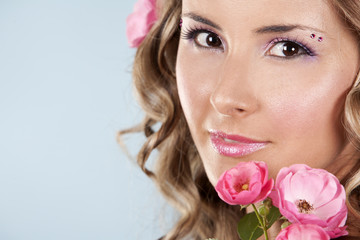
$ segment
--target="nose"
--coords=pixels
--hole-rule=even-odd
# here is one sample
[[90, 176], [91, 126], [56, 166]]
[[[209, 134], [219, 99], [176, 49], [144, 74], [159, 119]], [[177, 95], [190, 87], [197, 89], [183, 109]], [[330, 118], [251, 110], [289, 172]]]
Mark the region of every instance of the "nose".
[[253, 113], [258, 107], [258, 101], [255, 92], [255, 85], [254, 72], [251, 68], [249, 61], [239, 59], [238, 57], [228, 57], [224, 62], [221, 68], [217, 84], [210, 97], [210, 102], [214, 109], [220, 114], [226, 116], [244, 116]]

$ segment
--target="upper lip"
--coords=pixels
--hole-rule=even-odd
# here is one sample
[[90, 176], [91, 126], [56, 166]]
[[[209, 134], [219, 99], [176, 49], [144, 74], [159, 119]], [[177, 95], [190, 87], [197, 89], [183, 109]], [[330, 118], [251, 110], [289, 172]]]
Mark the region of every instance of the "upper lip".
[[267, 143], [267, 141], [260, 141], [252, 139], [242, 136], [234, 134], [228, 134], [221, 131], [211, 129], [210, 131], [209, 129], [209, 133], [214, 136], [217, 137], [223, 138], [225, 140], [229, 140], [241, 143], [248, 144], [265, 143]]

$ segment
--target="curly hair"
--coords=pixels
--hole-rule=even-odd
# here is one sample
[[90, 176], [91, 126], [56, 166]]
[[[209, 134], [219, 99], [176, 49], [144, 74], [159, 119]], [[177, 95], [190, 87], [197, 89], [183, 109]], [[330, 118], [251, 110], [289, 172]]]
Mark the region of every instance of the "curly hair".
[[[344, 178], [343, 183], [345, 187], [347, 198], [347, 202], [349, 213], [347, 222], [350, 235], [356, 236], [360, 236], [360, 164], [360, 160], [358, 160], [355, 168]], [[352, 87], [346, 97], [343, 120], [345, 129], [348, 137], [359, 152], [360, 150], [360, 75], [359, 72]], [[354, 0], [332, 0], [331, 2], [340, 17], [344, 22], [350, 31], [354, 33], [358, 40], [358, 45], [360, 50], [360, 1]]]
[[[221, 201], [207, 177], [203, 165], [193, 141], [181, 107], [177, 89], [175, 69], [178, 44], [180, 35], [178, 27], [181, 13], [182, 0], [167, 0], [161, 2], [161, 11], [155, 24], [143, 42], [137, 50], [133, 67], [133, 79], [137, 98], [145, 113], [144, 120], [134, 128], [118, 132], [120, 137], [125, 133], [142, 132], [146, 135], [146, 140], [138, 154], [137, 159], [138, 164], [148, 177], [154, 180], [162, 194], [177, 208], [181, 215], [179, 220], [172, 229], [163, 239], [202, 239], [213, 237], [220, 239], [237, 239], [236, 224], [243, 214], [238, 207], [230, 206]], [[344, 108], [343, 122], [349, 139], [360, 149], [360, 79], [359, 75], [352, 89], [348, 94]], [[357, 168], [345, 178], [347, 197], [349, 209], [348, 230], [351, 236], [360, 236], [360, 209], [359, 205], [360, 165], [358, 160]], [[349, 29], [360, 39], [360, 0], [331, 0], [330, 2]], [[156, 164], [153, 170], [148, 169], [146, 165], [148, 158], [154, 150], [158, 150]], [[154, 128], [154, 124], [160, 124], [159, 128]]]

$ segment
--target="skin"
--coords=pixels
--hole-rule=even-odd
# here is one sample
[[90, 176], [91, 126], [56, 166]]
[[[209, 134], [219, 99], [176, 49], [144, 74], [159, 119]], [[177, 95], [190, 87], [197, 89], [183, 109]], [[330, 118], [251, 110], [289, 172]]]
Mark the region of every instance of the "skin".
[[[214, 186], [224, 171], [233, 167], [240, 161], [263, 161], [267, 163], [270, 177], [274, 177], [282, 167], [298, 163], [303, 163], [315, 168], [325, 168], [334, 173], [341, 179], [343, 173], [336, 172], [337, 169], [348, 170], [352, 168], [359, 156], [352, 145], [347, 141], [341, 122], [343, 108], [346, 95], [352, 86], [359, 68], [359, 57], [356, 39], [347, 29], [327, 2], [322, 0], [254, 0], [250, 1], [234, 0], [183, 0], [182, 19], [182, 37], [179, 44], [176, 69], [178, 89], [182, 107], [195, 143], [210, 181]], [[230, 157], [219, 154], [211, 145], [209, 129], [219, 130], [228, 134], [235, 134], [267, 143], [265, 148], [241, 157]], [[292, 57], [282, 57], [282, 43], [273, 43], [274, 39], [282, 40], [286, 39], [295, 40], [311, 49], [311, 53], [301, 50]], [[221, 39], [221, 45], [217, 47], [202, 45], [208, 36], [207, 31], [197, 35], [197, 41], [185, 37], [188, 30], [193, 29], [205, 29], [214, 33]], [[284, 32], [255, 32], [268, 25], [302, 25], [303, 27]], [[206, 23], [198, 22], [190, 13], [217, 24], [217, 28]], [[317, 41], [321, 35], [324, 41]], [[311, 38], [310, 34], [315, 34], [316, 38]]]

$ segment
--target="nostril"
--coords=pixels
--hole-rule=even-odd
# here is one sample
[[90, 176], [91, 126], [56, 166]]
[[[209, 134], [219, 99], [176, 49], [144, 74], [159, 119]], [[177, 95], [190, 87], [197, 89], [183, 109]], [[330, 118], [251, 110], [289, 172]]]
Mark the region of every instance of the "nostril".
[[255, 94], [252, 89], [253, 88], [247, 87], [243, 87], [239, 88], [235, 86], [229, 82], [221, 82], [214, 90], [210, 96], [210, 103], [215, 111], [221, 115], [226, 116], [234, 116], [238, 115], [243, 117], [246, 115], [250, 114], [256, 110], [257, 106], [257, 99]]
[[225, 97], [217, 95], [214, 94], [210, 99], [210, 102], [214, 109], [220, 114], [225, 116], [229, 116], [239, 114], [243, 115], [245, 113], [249, 111], [249, 106], [246, 106], [245, 102], [235, 101], [233, 99], [229, 97]]

